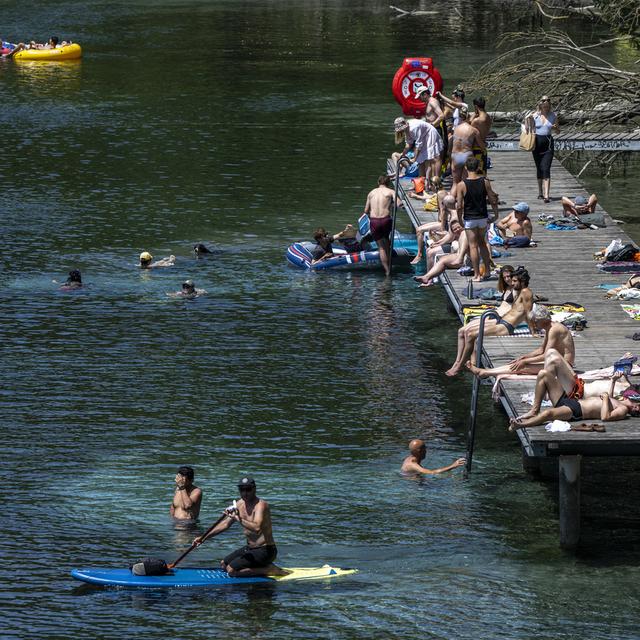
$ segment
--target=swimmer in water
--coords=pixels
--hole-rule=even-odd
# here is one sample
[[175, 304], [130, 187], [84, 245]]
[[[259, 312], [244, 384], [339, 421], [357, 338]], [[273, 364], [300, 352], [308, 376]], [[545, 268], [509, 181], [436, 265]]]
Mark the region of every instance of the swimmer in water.
[[61, 285], [60, 289], [65, 291], [78, 289], [83, 287], [81, 276], [81, 272], [76, 269], [69, 271], [69, 276], [66, 281], [66, 282]]
[[148, 251], [143, 251], [139, 257], [139, 267], [142, 269], [148, 269], [162, 267], [167, 267], [174, 266], [176, 259], [174, 255], [170, 255], [169, 257], [153, 262], [153, 257]]
[[175, 487], [173, 499], [170, 509], [170, 516], [177, 520], [196, 520], [199, 515], [202, 498], [202, 490], [193, 484], [194, 476], [194, 469], [189, 466], [180, 466], [175, 477]]
[[415, 439], [409, 442], [409, 449], [410, 455], [405, 458], [402, 464], [401, 471], [402, 475], [413, 475], [418, 474], [433, 475], [442, 473], [456, 468], [465, 464], [466, 458], [459, 458], [450, 465], [436, 469], [429, 469], [422, 466], [422, 462], [426, 456], [426, 445], [424, 441], [420, 439]]
[[201, 257], [206, 255], [213, 254], [213, 252], [204, 245], [205, 244], [199, 243], [195, 245], [194, 245], [193, 249], [196, 256], [197, 257]]
[[193, 299], [203, 294], [208, 293], [203, 289], [196, 289], [196, 288], [192, 280], [188, 280], [183, 282], [180, 291], [166, 293], [168, 297], [177, 297]]

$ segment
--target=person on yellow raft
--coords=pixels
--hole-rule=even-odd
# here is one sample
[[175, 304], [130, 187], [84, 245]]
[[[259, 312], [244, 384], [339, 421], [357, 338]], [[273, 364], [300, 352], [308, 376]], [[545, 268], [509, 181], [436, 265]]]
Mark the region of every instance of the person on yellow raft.
[[243, 477], [238, 484], [241, 499], [232, 506], [225, 509], [225, 518], [207, 534], [194, 539], [193, 544], [199, 546], [206, 540], [219, 534], [231, 527], [234, 522], [238, 522], [243, 528], [247, 544], [226, 556], [221, 562], [221, 567], [232, 577], [267, 576], [286, 575], [290, 572], [272, 564], [278, 554], [273, 535], [270, 508], [267, 502], [256, 495], [256, 484], [254, 479], [250, 477]]

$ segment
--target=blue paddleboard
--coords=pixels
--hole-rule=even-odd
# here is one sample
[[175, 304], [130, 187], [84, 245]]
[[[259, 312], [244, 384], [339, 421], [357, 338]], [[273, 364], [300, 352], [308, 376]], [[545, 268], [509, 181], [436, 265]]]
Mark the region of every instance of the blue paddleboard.
[[226, 572], [218, 568], [178, 568], [165, 575], [155, 576], [135, 576], [130, 569], [103, 569], [99, 568], [73, 569], [70, 574], [77, 580], [96, 585], [126, 588], [158, 588], [203, 587], [246, 584], [325, 579], [356, 573], [356, 569], [342, 569], [326, 565], [316, 568], [298, 568], [286, 569], [291, 572], [284, 576], [262, 576], [238, 578], [229, 576]]

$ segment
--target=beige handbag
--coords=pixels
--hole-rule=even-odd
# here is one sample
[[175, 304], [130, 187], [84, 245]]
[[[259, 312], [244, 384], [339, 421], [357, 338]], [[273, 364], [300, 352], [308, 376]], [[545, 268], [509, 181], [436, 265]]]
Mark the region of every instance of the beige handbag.
[[519, 149], [527, 151], [532, 151], [535, 146], [535, 121], [532, 115], [526, 117], [522, 125], [522, 130], [519, 141]]

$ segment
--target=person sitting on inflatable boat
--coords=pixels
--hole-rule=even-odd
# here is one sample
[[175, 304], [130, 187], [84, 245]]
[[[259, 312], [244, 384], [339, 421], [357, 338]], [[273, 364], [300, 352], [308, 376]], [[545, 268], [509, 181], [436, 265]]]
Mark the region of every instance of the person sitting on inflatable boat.
[[334, 235], [329, 235], [323, 227], [319, 227], [315, 232], [313, 237], [317, 245], [312, 251], [313, 260], [312, 265], [333, 256], [332, 242], [338, 241], [347, 252], [352, 253], [356, 253], [365, 250], [363, 238], [358, 239], [358, 232], [352, 224], [347, 224], [344, 230]]

